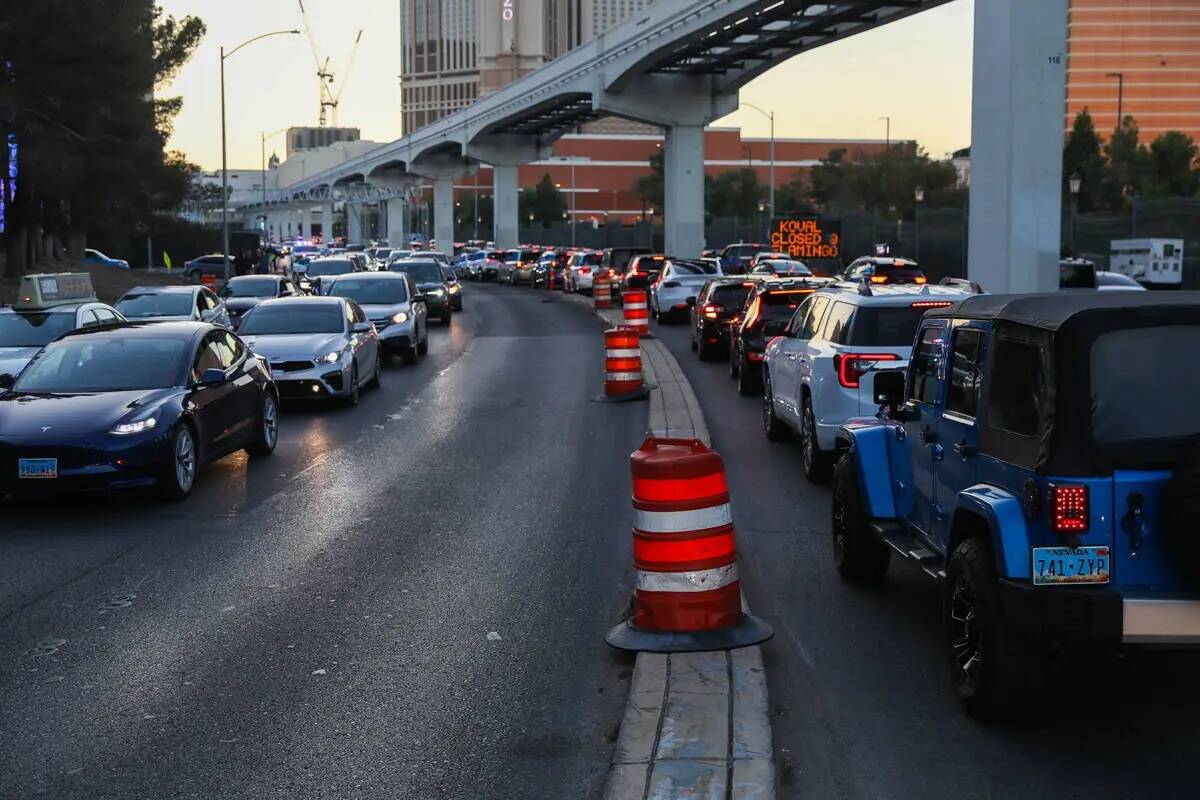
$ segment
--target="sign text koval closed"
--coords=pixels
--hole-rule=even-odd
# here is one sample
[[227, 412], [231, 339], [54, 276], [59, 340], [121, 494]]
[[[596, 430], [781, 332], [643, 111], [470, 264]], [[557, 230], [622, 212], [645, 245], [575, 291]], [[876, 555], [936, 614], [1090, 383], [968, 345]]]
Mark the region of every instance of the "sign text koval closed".
[[790, 257], [798, 259], [839, 259], [841, 255], [840, 248], [840, 221], [822, 221], [815, 217], [799, 217], [773, 220], [770, 235], [771, 250], [788, 253]]

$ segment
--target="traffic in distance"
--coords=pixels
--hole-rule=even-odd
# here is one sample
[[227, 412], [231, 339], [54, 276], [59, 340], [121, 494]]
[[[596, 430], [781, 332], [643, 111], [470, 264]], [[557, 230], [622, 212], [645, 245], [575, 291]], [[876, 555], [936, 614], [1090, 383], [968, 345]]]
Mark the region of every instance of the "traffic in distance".
[[1191, 377], [1171, 375], [1169, 388], [1147, 350], [1180, 364], [1200, 345], [1195, 324], [1200, 303], [1192, 292], [1148, 292], [1140, 282], [1075, 258], [1060, 262], [1061, 295], [1042, 297], [989, 295], [977, 283], [949, 278], [930, 283], [917, 261], [878, 251], [830, 268], [757, 243], [739, 243], [697, 258], [677, 258], [638, 245], [597, 250], [531, 245], [505, 250], [474, 241], [445, 253], [421, 247], [292, 247], [281, 273], [238, 275], [225, 282], [203, 271], [191, 285], [132, 288], [110, 307], [97, 301], [85, 274], [26, 275], [17, 304], [0, 310], [0, 492], [15, 498], [149, 488], [170, 499], [186, 499], [208, 463], [240, 450], [262, 459], [276, 450], [287, 401], [322, 401], [351, 405], [386, 379], [389, 359], [415, 365], [464, 303], [465, 282], [491, 282], [552, 292], [593, 294], [602, 286], [617, 302], [641, 291], [657, 324], [682, 326], [699, 361], [725, 361], [735, 392], [759, 399], [762, 434], [771, 442], [795, 440], [802, 473], [813, 484], [831, 483], [829, 567], [851, 584], [877, 585], [893, 560], [910, 560], [945, 587], [945, 645], [957, 694], [967, 713], [990, 720], [1025, 709], [1045, 685], [1055, 648], [1068, 644], [1200, 643], [1200, 600], [1189, 581], [1200, 565], [1200, 550], [1176, 523], [1196, 511], [1200, 424], [1188, 408]]

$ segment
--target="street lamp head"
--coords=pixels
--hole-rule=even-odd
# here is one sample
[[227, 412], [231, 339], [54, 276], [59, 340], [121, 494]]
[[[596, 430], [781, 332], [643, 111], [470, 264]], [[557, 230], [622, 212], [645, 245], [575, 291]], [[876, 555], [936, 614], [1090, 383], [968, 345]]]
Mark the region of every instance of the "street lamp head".
[[1080, 193], [1082, 185], [1082, 176], [1078, 173], [1074, 173], [1068, 178], [1069, 190], [1072, 195], [1077, 195]]
[[914, 190], [914, 199], [916, 203], [923, 203], [925, 198], [925, 189], [921, 186], [917, 186]]

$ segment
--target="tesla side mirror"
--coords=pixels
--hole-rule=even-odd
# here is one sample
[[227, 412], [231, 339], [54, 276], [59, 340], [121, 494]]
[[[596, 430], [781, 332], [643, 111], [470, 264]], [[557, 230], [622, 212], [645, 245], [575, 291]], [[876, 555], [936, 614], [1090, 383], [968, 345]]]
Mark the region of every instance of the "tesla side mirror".
[[369, 333], [372, 327], [370, 322], [358, 322], [353, 325], [352, 332], [357, 333]]
[[9, 373], [0, 374], [0, 390], [6, 391], [12, 388], [15, 384], [15, 376]]
[[226, 374], [224, 370], [217, 368], [208, 368], [202, 374], [200, 382], [200, 386], [213, 386], [221, 384], [226, 381]]
[[692, 296], [686, 298], [686, 304], [690, 309], [696, 305], [696, 297]]
[[899, 370], [884, 370], [874, 373], [873, 394], [875, 403], [880, 406], [887, 406], [894, 412], [900, 408], [903, 402], [905, 383], [905, 373]]

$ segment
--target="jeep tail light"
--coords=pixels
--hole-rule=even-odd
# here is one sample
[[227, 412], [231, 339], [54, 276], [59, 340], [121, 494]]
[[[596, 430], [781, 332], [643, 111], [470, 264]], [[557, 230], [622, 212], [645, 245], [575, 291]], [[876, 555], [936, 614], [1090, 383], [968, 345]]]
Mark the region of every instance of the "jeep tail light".
[[893, 353], [879, 353], [865, 354], [845, 353], [834, 355], [834, 365], [837, 372], [839, 383], [843, 388], [859, 388], [861, 376], [872, 368], [876, 363], [884, 361], [895, 361], [899, 358]]
[[719, 314], [723, 309], [723, 305], [712, 303], [707, 303], [702, 307], [702, 311], [705, 318], [710, 319], [717, 319]]
[[1051, 506], [1051, 520], [1054, 531], [1058, 533], [1077, 533], [1086, 531], [1089, 526], [1089, 502], [1088, 487], [1084, 485], [1056, 485], [1051, 488], [1050, 500]]

